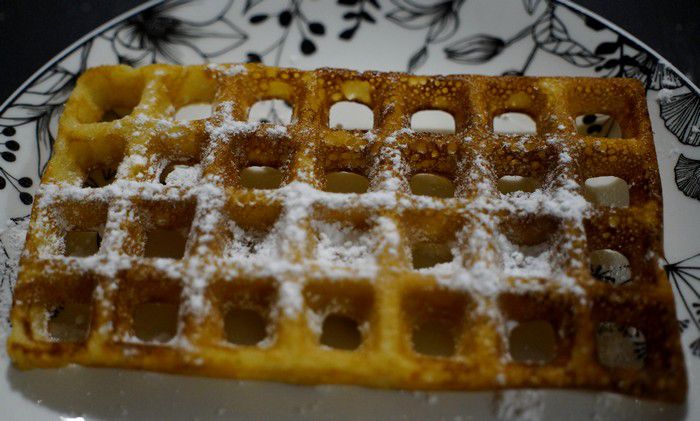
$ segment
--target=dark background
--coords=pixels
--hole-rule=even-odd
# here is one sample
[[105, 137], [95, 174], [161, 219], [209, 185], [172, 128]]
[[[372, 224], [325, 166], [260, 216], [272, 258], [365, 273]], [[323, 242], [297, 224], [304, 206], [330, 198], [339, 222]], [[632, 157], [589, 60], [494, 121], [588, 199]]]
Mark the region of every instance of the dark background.
[[[0, 104], [42, 65], [70, 44], [97, 26], [143, 2], [139, 0], [0, 0]], [[588, 8], [622, 27], [649, 45], [696, 82], [700, 80], [700, 0], [573, 0], [579, 4]]]

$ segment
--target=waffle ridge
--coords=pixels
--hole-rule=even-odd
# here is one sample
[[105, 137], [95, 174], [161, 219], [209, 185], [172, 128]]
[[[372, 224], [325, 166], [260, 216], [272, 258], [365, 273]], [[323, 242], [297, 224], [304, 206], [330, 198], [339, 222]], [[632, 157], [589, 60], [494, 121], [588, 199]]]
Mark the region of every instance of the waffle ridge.
[[[134, 69], [123, 65], [91, 68], [81, 76], [60, 120], [58, 138], [35, 202], [14, 296], [8, 352], [18, 368], [80, 365], [142, 369], [175, 373], [308, 384], [339, 383], [385, 388], [448, 390], [475, 390], [533, 387], [605, 390], [666, 401], [685, 401], [687, 383], [672, 290], [662, 267], [662, 201], [654, 146], [643, 86], [634, 80], [557, 77], [419, 76], [388, 72], [360, 72], [328, 68], [306, 71], [249, 64], [181, 66], [157, 64]], [[603, 366], [597, 357], [596, 332], [605, 321], [638, 328], [646, 340], [643, 370]], [[515, 361], [508, 353], [509, 325], [536, 320], [549, 321], [556, 335], [556, 352], [552, 360], [540, 364]], [[133, 335], [133, 309], [152, 300], [177, 306], [177, 331], [167, 342], [145, 341]], [[50, 309], [68, 302], [88, 303], [90, 322], [85, 341], [57, 341], [46, 334]], [[256, 310], [267, 322], [266, 340], [250, 347], [225, 341], [224, 314], [232, 307]], [[630, 206], [617, 208], [592, 205], [583, 198], [582, 187], [587, 178], [613, 175], [630, 185]], [[633, 278], [626, 285], [605, 284], [591, 275], [589, 251], [614, 248], [629, 259]], [[426, 356], [415, 351], [410, 338], [418, 325], [433, 320], [447, 326], [455, 342], [453, 356]], [[324, 317], [335, 313], [357, 321], [362, 342], [356, 350], [333, 349], [320, 343]], [[337, 101], [356, 101], [371, 107], [375, 128], [365, 131], [328, 128], [329, 108]], [[143, 257], [149, 231], [158, 227], [186, 232], [187, 242], [182, 259]], [[573, 117], [592, 112], [608, 113], [620, 123], [624, 139], [601, 138], [577, 134]], [[441, 174], [455, 181], [454, 198], [435, 198], [410, 194], [410, 175], [423, 172]], [[454, 260], [428, 269], [412, 269], [411, 246], [420, 241], [449, 242]], [[273, 98], [291, 103], [294, 114], [290, 125], [246, 122], [253, 103]], [[457, 127], [454, 134], [416, 132], [410, 129], [410, 115], [426, 108], [452, 113]], [[537, 134], [523, 136], [493, 134], [492, 119], [506, 110], [527, 113], [537, 122]], [[241, 187], [241, 169], [251, 165], [277, 166], [283, 173], [282, 187], [268, 191]], [[66, 231], [104, 229], [104, 237], [97, 253], [86, 257], [64, 256]], [[366, 194], [344, 194], [324, 192], [327, 173], [353, 170], [371, 181]], [[511, 257], [518, 238], [545, 238], [542, 271], [529, 269]], [[505, 174], [541, 178], [543, 187], [530, 194], [500, 194], [495, 182]], [[196, 176], [181, 185], [164, 185], [158, 181], [167, 166], [174, 163], [194, 165]], [[184, 122], [173, 119], [176, 109], [192, 103], [212, 103], [214, 112], [207, 118]], [[88, 174], [100, 168], [116, 168], [115, 180], [107, 186], [84, 187]], [[356, 243], [348, 256], [320, 248], [340, 232]], [[108, 111], [123, 117], [103, 122]]]

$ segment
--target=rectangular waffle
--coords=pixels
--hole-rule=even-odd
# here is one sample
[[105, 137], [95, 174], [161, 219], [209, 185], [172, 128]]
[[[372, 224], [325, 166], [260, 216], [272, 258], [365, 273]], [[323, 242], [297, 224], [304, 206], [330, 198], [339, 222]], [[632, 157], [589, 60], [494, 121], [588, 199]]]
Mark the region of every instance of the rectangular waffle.
[[[662, 255], [662, 201], [652, 133], [642, 86], [634, 80], [549, 77], [426, 76], [327, 69], [304, 71], [249, 65], [110, 67], [91, 68], [80, 77], [62, 116], [54, 152], [36, 198], [14, 298], [8, 352], [18, 368], [57, 367], [72, 363], [209, 376], [305, 383], [344, 383], [386, 388], [450, 390], [475, 390], [530, 387], [599, 389], [667, 401], [685, 400], [686, 377], [671, 287], [659, 263]], [[584, 200], [584, 180], [600, 176], [617, 176], [629, 184], [629, 206], [609, 207]], [[374, 129], [366, 131], [329, 127], [329, 107], [340, 100], [366, 104], [374, 113]], [[590, 252], [610, 248], [629, 258], [630, 281], [622, 285], [600, 281], [591, 270]], [[573, 117], [598, 112], [615, 117], [625, 138], [601, 138], [578, 134]], [[246, 122], [251, 105], [273, 97], [294, 107], [290, 125]], [[456, 122], [455, 134], [411, 131], [410, 115], [425, 108], [448, 111]], [[412, 176], [419, 173], [440, 174], [455, 183], [454, 198], [437, 198], [411, 193]], [[518, 136], [493, 133], [494, 116], [511, 111], [526, 113], [537, 122], [537, 134]], [[325, 192], [328, 173], [348, 170], [369, 177], [369, 190], [363, 194]], [[543, 361], [516, 355], [513, 336], [528, 336], [526, 327], [546, 326], [544, 336], [528, 346], [536, 348], [551, 340], [553, 355]], [[280, 168], [283, 184], [277, 189], [249, 189], [241, 184], [243, 169], [253, 165]], [[186, 236], [182, 258], [145, 257], [157, 230]], [[257, 313], [241, 325], [263, 323], [262, 338], [231, 340], [228, 315], [233, 311]], [[92, 256], [72, 256], [66, 238], [81, 231], [99, 231], [103, 239]], [[451, 261], [418, 270], [414, 254], [421, 244], [447, 245]], [[507, 174], [542, 179], [542, 187], [530, 193], [501, 193], [496, 182]], [[212, 103], [211, 117], [181, 122], [173, 118], [177, 109], [192, 103]], [[165, 168], [175, 163], [190, 165], [195, 169], [176, 183], [160, 183]], [[620, 362], [614, 356], [627, 345], [609, 338], [617, 332], [632, 342], [639, 365]], [[76, 331], [58, 332], [51, 323], [70, 308]], [[166, 322], [176, 320], [169, 335], [159, 336], [138, 324]], [[323, 337], [333, 327], [352, 331], [334, 345]], [[447, 343], [448, 352], [430, 350], [437, 343]], [[137, 312], [150, 305], [146, 316]]]

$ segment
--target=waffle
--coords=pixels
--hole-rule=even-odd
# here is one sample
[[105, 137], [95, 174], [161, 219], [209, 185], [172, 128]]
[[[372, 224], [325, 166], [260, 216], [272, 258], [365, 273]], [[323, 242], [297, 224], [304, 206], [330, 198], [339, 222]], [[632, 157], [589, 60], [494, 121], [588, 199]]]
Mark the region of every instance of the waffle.
[[[549, 77], [428, 76], [329, 69], [305, 71], [248, 65], [97, 67], [82, 74], [61, 118], [58, 138], [35, 203], [14, 297], [8, 351], [17, 368], [56, 367], [72, 363], [220, 377], [267, 380], [306, 384], [335, 383], [385, 388], [441, 390], [476, 390], [531, 387], [605, 390], [665, 401], [685, 401], [686, 377], [671, 287], [662, 269], [662, 202], [653, 139], [642, 86], [634, 80]], [[365, 131], [329, 127], [329, 108], [337, 101], [356, 101], [372, 108], [375, 128]], [[617, 176], [630, 185], [628, 206], [606, 206], [598, 196], [583, 193], [586, 179], [600, 176]], [[611, 248], [628, 258], [627, 283], [608, 282], [591, 268], [591, 252]], [[282, 99], [294, 107], [290, 125], [247, 121], [249, 109], [257, 100]], [[624, 138], [600, 138], [578, 133], [574, 116], [602, 112], [618, 121]], [[409, 128], [412, 113], [427, 109], [445, 110], [454, 116], [456, 133], [417, 132]], [[530, 114], [538, 128], [532, 135], [495, 134], [492, 119], [505, 111]], [[242, 181], [249, 166], [267, 166], [281, 170], [281, 187], [271, 189], [248, 188]], [[332, 172], [354, 172], [370, 179], [366, 193], [326, 192]], [[445, 197], [426, 196], [414, 177], [428, 173], [450, 179], [454, 190], [436, 187]], [[177, 109], [192, 103], [212, 103], [212, 116], [188, 122], [173, 119]], [[499, 186], [503, 176], [521, 176], [540, 181], [529, 193]], [[93, 255], [76, 256], [68, 238], [86, 232], [97, 233], [82, 242], [95, 243]], [[157, 254], [158, 243], [182, 245], [184, 256]], [[174, 164], [190, 166], [171, 179], [163, 173]], [[620, 357], [626, 346], [636, 354], [631, 364]], [[69, 320], [68, 327], [52, 327], [58, 319]]]

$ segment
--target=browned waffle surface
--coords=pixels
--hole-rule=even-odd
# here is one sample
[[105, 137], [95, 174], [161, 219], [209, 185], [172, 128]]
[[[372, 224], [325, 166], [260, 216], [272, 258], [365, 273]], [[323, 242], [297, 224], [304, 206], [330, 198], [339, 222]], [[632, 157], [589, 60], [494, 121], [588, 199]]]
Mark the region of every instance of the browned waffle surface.
[[[473, 390], [530, 387], [602, 389], [662, 400], [685, 400], [686, 380], [672, 292], [661, 266], [662, 203], [654, 147], [643, 88], [633, 80], [541, 77], [429, 76], [327, 69], [303, 71], [251, 65], [99, 67], [82, 74], [61, 118], [57, 143], [37, 197], [14, 298], [9, 353], [18, 368], [55, 367], [67, 364], [136, 368], [168, 372], [302, 383], [345, 383], [388, 388]], [[338, 101], [357, 101], [373, 109], [374, 128], [364, 131], [329, 127], [329, 108]], [[586, 179], [615, 175], [629, 185], [629, 200], [612, 207], [583, 193]], [[620, 125], [622, 138], [598, 138], [577, 133], [574, 117], [594, 113], [610, 114]], [[279, 98], [293, 107], [291, 124], [248, 122], [248, 111], [257, 101]], [[428, 133], [411, 130], [411, 114], [426, 109], [444, 110], [454, 117], [455, 133]], [[504, 111], [529, 114], [537, 125], [536, 133], [522, 136], [494, 133], [492, 120]], [[610, 249], [627, 257], [624, 283], [591, 264], [594, 251]], [[354, 172], [370, 180], [365, 193], [327, 192], [337, 171]], [[439, 190], [445, 198], [422, 195], [414, 183], [423, 173], [440, 175], [455, 187]], [[275, 167], [281, 175], [258, 190], [245, 181], [251, 166]], [[197, 121], [175, 120], [176, 110], [193, 103], [212, 103], [212, 115]], [[531, 192], [507, 192], [498, 185], [503, 176], [529, 177], [538, 182]], [[91, 251], [76, 252], [74, 243], [83, 241]], [[172, 165], [181, 165], [176, 176], [164, 178]]]

